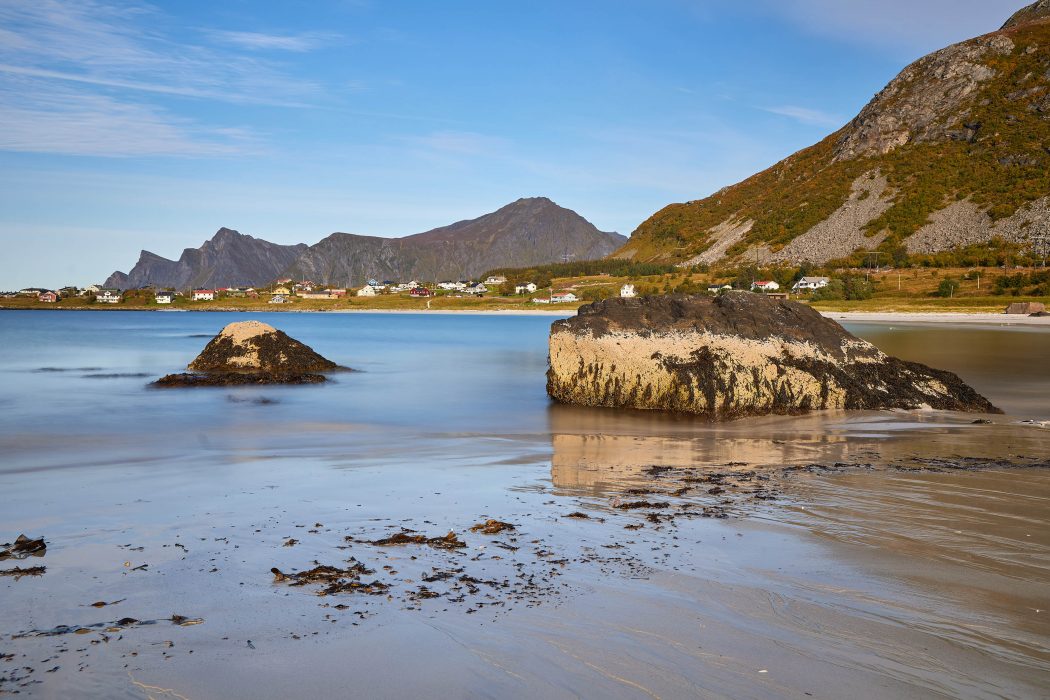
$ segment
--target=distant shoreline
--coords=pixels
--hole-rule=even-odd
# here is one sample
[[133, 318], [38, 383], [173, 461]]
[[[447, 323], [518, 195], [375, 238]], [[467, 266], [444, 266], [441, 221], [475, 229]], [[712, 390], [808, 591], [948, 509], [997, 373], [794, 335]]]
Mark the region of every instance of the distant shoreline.
[[[218, 312], [245, 313], [360, 314], [412, 314], [498, 316], [544, 316], [565, 318], [574, 315], [578, 307], [567, 307], [555, 309], [408, 309], [403, 308], [381, 309], [348, 308], [330, 309], [259, 308], [225, 307], [182, 309], [170, 308], [126, 307], [118, 305], [96, 305], [72, 307], [49, 306], [31, 307], [11, 307], [0, 304], [0, 311], [138, 311], [168, 313], [214, 313]], [[864, 322], [886, 324], [960, 324], [990, 326], [1021, 326], [1050, 329], [1050, 317], [1033, 317], [1025, 315], [1009, 315], [1002, 313], [932, 312], [915, 312], [819, 311], [824, 317], [840, 322]]]
[[1026, 315], [1010, 315], [1002, 313], [929, 312], [853, 312], [821, 311], [822, 315], [838, 322], [855, 322], [925, 324], [957, 324], [1007, 326], [1025, 326], [1050, 328], [1050, 317], [1034, 317]]

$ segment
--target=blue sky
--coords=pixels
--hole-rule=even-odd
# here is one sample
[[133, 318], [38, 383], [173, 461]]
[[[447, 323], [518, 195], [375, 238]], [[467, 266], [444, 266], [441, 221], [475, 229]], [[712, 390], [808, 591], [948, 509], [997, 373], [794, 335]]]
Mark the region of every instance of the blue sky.
[[395, 237], [481, 215], [523, 196], [548, 196], [605, 229], [626, 233], [667, 203], [699, 198], [735, 182], [838, 129], [908, 62], [949, 43], [996, 29], [1024, 0], [681, 0], [509, 2], [337, 0], [306, 3], [248, 0], [161, 2], [0, 0], [0, 241], [0, 289], [100, 281], [114, 269], [130, 269], [142, 248], [173, 258], [208, 239], [221, 225], [280, 243], [315, 242], [334, 230]]

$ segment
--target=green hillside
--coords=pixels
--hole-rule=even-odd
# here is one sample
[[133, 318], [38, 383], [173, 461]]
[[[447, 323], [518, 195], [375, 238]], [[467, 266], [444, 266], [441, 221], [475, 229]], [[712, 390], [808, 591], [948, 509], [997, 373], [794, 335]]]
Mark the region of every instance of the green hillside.
[[[726, 250], [729, 261], [758, 245], [773, 253], [833, 214], [850, 197], [851, 185], [857, 178], [876, 171], [888, 179], [892, 206], [864, 226], [866, 235], [886, 234], [878, 249], [891, 252], [929, 220], [930, 215], [957, 200], [969, 199], [996, 221], [1012, 215], [1023, 206], [1050, 194], [1050, 20], [1038, 11], [1033, 20], [944, 49], [911, 65], [852, 122], [822, 141], [741, 182], [701, 200], [666, 206], [643, 223], [614, 257], [653, 262], [684, 262], [708, 249], [715, 240], [711, 229], [725, 222], [754, 220], [752, 230]], [[887, 124], [899, 124], [903, 144], [886, 146], [878, 140], [886, 135], [868, 133]], [[965, 72], [974, 79], [946, 85], [944, 71]]]

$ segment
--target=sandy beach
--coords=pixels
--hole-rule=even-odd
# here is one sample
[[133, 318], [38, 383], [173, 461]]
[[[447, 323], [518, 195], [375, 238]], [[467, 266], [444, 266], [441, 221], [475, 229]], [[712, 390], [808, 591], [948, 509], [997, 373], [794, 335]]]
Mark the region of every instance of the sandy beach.
[[1050, 316], [1036, 317], [1025, 315], [1009, 315], [1001, 313], [968, 313], [946, 312], [935, 313], [925, 312], [839, 312], [821, 311], [824, 316], [840, 322], [892, 323], [903, 324], [974, 324], [988, 326], [1025, 326], [1050, 328]]

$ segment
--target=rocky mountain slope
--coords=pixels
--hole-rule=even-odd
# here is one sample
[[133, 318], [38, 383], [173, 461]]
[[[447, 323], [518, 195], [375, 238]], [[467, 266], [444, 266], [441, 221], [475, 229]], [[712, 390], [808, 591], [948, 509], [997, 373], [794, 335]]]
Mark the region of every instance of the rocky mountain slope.
[[492, 268], [538, 265], [559, 261], [603, 258], [627, 241], [621, 234], [602, 232], [574, 211], [561, 207], [545, 197], [521, 199], [485, 216], [401, 238], [384, 238], [335, 232], [314, 245], [281, 246], [223, 228], [199, 249], [186, 249], [177, 262], [143, 250], [131, 273], [115, 272], [106, 281], [106, 286], [130, 288], [152, 285], [182, 289], [213, 286], [261, 285], [283, 275], [334, 285], [359, 286], [370, 278], [435, 280], [472, 278]]
[[141, 251], [139, 260], [129, 273], [115, 272], [105, 281], [104, 286], [125, 289], [150, 285], [180, 289], [221, 286], [259, 285], [269, 282], [294, 262], [307, 247], [305, 244], [279, 245], [226, 228], [222, 228], [198, 249], [186, 248], [176, 262], [145, 250]]
[[355, 287], [370, 278], [437, 280], [474, 278], [489, 269], [538, 265], [569, 259], [580, 260], [602, 258], [615, 250], [627, 240], [621, 234], [602, 232], [574, 211], [559, 206], [545, 197], [520, 199], [490, 214], [406, 237], [389, 239], [335, 232], [305, 251], [287, 271], [290, 276]]
[[924, 253], [1001, 239], [1027, 245], [1033, 231], [1045, 232], [1050, 226], [1050, 0], [1042, 0], [1017, 12], [1000, 30], [942, 49], [909, 65], [848, 124], [820, 142], [743, 181], [701, 200], [667, 206], [644, 222], [614, 256], [639, 261], [697, 263], [739, 259], [822, 262], [845, 257], [859, 249]]

